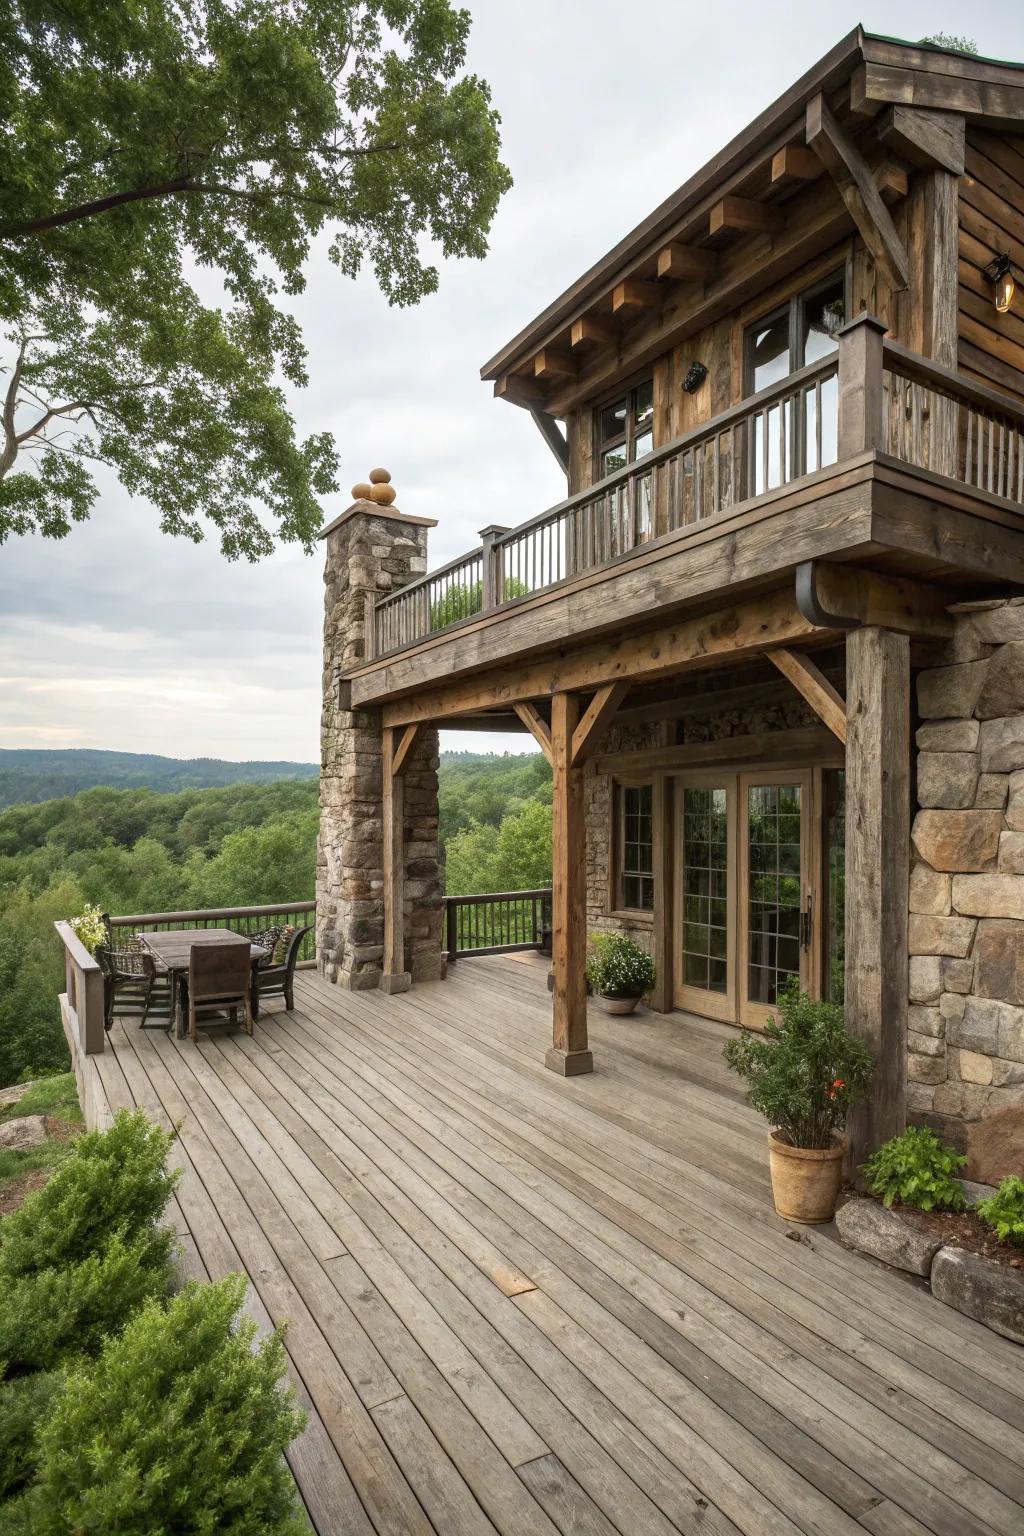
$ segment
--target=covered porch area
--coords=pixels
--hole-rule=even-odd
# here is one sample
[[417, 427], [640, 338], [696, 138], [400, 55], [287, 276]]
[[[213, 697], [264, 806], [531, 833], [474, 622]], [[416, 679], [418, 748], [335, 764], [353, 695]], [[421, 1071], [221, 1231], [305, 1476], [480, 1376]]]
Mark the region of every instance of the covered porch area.
[[568, 1081], [543, 1066], [552, 1023], [546, 961], [529, 953], [457, 961], [445, 983], [423, 983], [400, 995], [349, 991], [300, 971], [293, 1013], [274, 1000], [261, 1014], [254, 1034], [201, 1035], [199, 1046], [117, 1019], [106, 1051], [79, 1059], [93, 1080], [93, 1115], [135, 1103], [179, 1127], [183, 1176], [175, 1209], [188, 1269], [204, 1277], [244, 1268], [251, 1280], [250, 1307], [263, 1326], [287, 1322], [286, 1350], [311, 1425], [290, 1454], [299, 1485], [319, 1536], [494, 1536], [668, 1536], [672, 1533], [874, 1533], [878, 1536], [1016, 1536], [1024, 1497], [1024, 1389], [1016, 1347], [932, 1299], [916, 1282], [842, 1250], [829, 1228], [796, 1235], [773, 1213], [761, 1122], [742, 1102], [720, 1056], [731, 1027], [677, 1013], [612, 1020], [591, 1009], [590, 1038], [601, 1070]]

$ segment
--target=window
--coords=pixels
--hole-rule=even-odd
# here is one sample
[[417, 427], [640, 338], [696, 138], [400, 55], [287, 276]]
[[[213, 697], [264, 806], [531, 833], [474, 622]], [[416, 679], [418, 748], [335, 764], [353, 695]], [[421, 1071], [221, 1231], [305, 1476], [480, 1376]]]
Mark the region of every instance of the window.
[[836, 333], [846, 319], [845, 275], [840, 272], [793, 296], [785, 305], [746, 329], [745, 340], [746, 393], [755, 393], [785, 379], [793, 371], [820, 360], [838, 348]]
[[622, 398], [602, 408], [598, 414], [599, 479], [613, 473], [651, 451], [653, 447], [653, 381], [647, 380], [631, 390]]
[[654, 904], [653, 841], [652, 828], [652, 787], [648, 785], [619, 785], [617, 814], [618, 846], [616, 893], [616, 906], [623, 910], [652, 911]]

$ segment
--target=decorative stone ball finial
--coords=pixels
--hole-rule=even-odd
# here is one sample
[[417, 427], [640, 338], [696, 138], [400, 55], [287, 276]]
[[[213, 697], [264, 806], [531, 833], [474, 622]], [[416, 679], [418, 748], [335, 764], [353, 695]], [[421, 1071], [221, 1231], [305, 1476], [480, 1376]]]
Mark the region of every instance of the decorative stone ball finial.
[[379, 505], [390, 506], [395, 502], [396, 492], [390, 483], [391, 477], [389, 470], [376, 468], [370, 471], [369, 482], [360, 482], [352, 487], [353, 500], [369, 500]]

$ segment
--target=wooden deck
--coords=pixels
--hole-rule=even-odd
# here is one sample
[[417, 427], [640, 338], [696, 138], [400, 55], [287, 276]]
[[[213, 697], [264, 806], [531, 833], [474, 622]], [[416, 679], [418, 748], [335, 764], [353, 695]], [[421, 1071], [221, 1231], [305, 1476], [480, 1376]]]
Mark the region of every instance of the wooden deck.
[[742, 1103], [720, 1060], [725, 1027], [679, 1015], [593, 1020], [594, 1075], [565, 1080], [543, 1069], [551, 1006], [536, 957], [459, 961], [448, 981], [392, 997], [344, 992], [302, 973], [293, 1014], [272, 1003], [251, 1040], [239, 1033], [192, 1043], [117, 1021], [107, 1053], [89, 1058], [113, 1107], [132, 1102], [181, 1125], [182, 1180], [176, 1207], [188, 1269], [204, 1277], [244, 1268], [252, 1279], [250, 1307], [261, 1323], [288, 1321], [287, 1350], [311, 1423], [290, 1458], [320, 1536], [484, 1536], [667, 1536], [671, 1533], [848, 1533], [1018, 1536], [1024, 1526], [1024, 1353], [936, 1302], [916, 1283], [841, 1249], [829, 1228], [789, 1233], [769, 1203], [763, 1126]]

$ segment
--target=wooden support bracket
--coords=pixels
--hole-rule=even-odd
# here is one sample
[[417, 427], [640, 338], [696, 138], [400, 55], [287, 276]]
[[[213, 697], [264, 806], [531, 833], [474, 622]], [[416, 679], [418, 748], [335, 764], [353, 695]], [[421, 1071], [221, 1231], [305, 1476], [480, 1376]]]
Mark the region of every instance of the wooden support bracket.
[[573, 733], [571, 749], [571, 761], [573, 766], [578, 766], [588, 759], [599, 744], [604, 731], [618, 708], [628, 688], [628, 683], [619, 681], [608, 684], [597, 690], [590, 704]]
[[790, 181], [809, 182], [815, 180], [824, 174], [825, 168], [821, 161], [810, 149], [798, 144], [787, 144], [775, 152], [771, 164], [771, 184]]
[[812, 707], [832, 733], [845, 745], [847, 732], [845, 701], [812, 660], [803, 653], [783, 648], [767, 651], [768, 658]]
[[893, 105], [884, 112], [876, 124], [876, 134], [889, 150], [914, 165], [928, 169], [941, 169], [958, 176], [963, 174], [965, 165], [965, 121], [962, 115], [945, 111], [937, 112], [901, 105]]
[[593, 315], [585, 315], [574, 321], [570, 329], [570, 345], [573, 351], [585, 351], [597, 346], [610, 345], [616, 340], [617, 333], [614, 327]]
[[556, 348], [547, 347], [541, 350], [534, 359], [534, 374], [537, 379], [545, 380], [550, 379], [558, 380], [575, 377], [578, 371], [578, 362], [569, 353]]
[[875, 262], [885, 273], [894, 289], [901, 291], [910, 286], [910, 265], [908, 256], [871, 171], [861, 152], [836, 121], [821, 92], [809, 101], [806, 111], [806, 143], [826, 166]]
[[627, 279], [615, 286], [612, 296], [612, 314], [623, 314], [655, 308], [665, 296], [655, 284], [638, 280]]
[[405, 728], [393, 751], [391, 759], [391, 771], [393, 775], [401, 775], [407, 765], [409, 756], [415, 746], [421, 730], [424, 723], [420, 722], [409, 725]]
[[520, 720], [537, 742], [549, 763], [552, 763], [552, 745], [550, 728], [533, 704], [529, 702], [517, 702], [512, 706]]
[[501, 376], [494, 383], [494, 396], [522, 406], [530, 407], [542, 405], [544, 396], [540, 385], [533, 380], [519, 374], [512, 373]]
[[713, 251], [672, 242], [658, 253], [656, 265], [657, 277], [661, 279], [704, 280], [714, 276], [718, 262], [717, 254]]
[[737, 196], [727, 196], [711, 208], [709, 216], [709, 232], [713, 235], [723, 231], [775, 233], [783, 228], [784, 220], [782, 212], [773, 206]]

